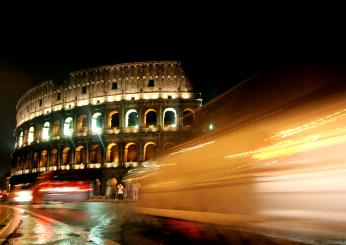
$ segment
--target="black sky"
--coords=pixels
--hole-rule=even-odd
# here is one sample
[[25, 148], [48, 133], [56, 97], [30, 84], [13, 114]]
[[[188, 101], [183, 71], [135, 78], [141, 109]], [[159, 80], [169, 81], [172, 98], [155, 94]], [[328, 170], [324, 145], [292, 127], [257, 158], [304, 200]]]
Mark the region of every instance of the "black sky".
[[235, 9], [229, 7], [211, 8], [205, 5], [203, 10], [194, 7], [176, 6], [169, 11], [169, 7], [131, 11], [112, 6], [94, 9], [92, 5], [91, 10], [75, 9], [67, 13], [54, 14], [54, 10], [29, 12], [16, 23], [14, 15], [2, 23], [0, 45], [0, 147], [1, 173], [8, 171], [13, 142], [12, 134], [15, 127], [15, 106], [18, 99], [27, 89], [45, 80], [51, 79], [60, 81], [68, 78], [68, 73], [72, 71], [101, 65], [148, 60], [178, 60], [182, 61], [196, 92], [201, 92], [204, 103], [257, 71], [279, 65], [317, 63], [336, 64], [342, 67], [345, 63], [346, 47], [341, 29], [334, 22], [315, 18], [319, 15], [311, 16], [302, 12], [299, 17], [291, 12], [282, 16], [280, 12], [268, 16], [268, 13], [243, 11], [240, 15]]

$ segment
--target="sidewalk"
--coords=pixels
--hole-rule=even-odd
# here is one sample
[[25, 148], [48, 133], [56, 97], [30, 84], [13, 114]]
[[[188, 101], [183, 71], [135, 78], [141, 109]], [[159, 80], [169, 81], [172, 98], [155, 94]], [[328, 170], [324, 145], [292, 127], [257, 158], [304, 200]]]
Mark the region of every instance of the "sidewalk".
[[20, 215], [17, 210], [14, 209], [7, 206], [1, 205], [0, 206], [0, 244], [4, 243], [9, 236], [16, 230], [20, 223], [21, 222]]
[[135, 202], [135, 200], [129, 199], [109, 199], [105, 197], [107, 196], [99, 196], [101, 197], [96, 196], [96, 197], [94, 196], [87, 200], [87, 202]]

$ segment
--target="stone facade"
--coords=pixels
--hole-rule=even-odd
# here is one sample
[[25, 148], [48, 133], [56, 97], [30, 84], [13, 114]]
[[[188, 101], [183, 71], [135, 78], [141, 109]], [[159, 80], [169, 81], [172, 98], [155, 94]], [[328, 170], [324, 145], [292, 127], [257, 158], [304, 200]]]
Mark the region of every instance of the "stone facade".
[[47, 81], [27, 91], [19, 100], [17, 104], [17, 126], [15, 132], [15, 147], [12, 157], [12, 163], [11, 176], [22, 175], [61, 169], [116, 169], [134, 167], [147, 160], [155, 159], [158, 154], [179, 142], [190, 128], [194, 120], [194, 113], [202, 104], [199, 94], [194, 93], [192, 87], [179, 62], [161, 61], [157, 62], [144, 62], [112, 65], [83, 70], [70, 73], [69, 81], [59, 85], [51, 81]]

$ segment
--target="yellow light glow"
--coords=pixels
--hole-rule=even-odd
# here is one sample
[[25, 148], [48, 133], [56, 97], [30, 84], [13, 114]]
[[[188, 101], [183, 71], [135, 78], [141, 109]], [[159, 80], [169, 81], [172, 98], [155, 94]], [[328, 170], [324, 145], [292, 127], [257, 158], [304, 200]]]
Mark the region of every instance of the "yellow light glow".
[[310, 129], [325, 125], [329, 123], [335, 122], [335, 121], [346, 117], [346, 109], [344, 109], [331, 114], [330, 114], [318, 119], [291, 129], [284, 130], [270, 137], [270, 139], [275, 139], [288, 137]]
[[181, 96], [183, 99], [190, 99], [192, 97], [190, 93], [182, 93]]
[[188, 147], [183, 149], [169, 154], [170, 155], [172, 155], [185, 152], [190, 151], [204, 147], [207, 145], [209, 145], [215, 143], [215, 141], [209, 141], [211, 142], [207, 142], [202, 144], [196, 145], [192, 147]]

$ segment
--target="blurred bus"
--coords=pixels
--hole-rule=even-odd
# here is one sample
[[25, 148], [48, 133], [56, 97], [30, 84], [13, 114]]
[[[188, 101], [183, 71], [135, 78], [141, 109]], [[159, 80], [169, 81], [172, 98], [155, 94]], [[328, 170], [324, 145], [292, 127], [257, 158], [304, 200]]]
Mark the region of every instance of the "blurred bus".
[[140, 182], [139, 196], [135, 208], [136, 213], [157, 217], [186, 221], [216, 227], [239, 229], [269, 235], [304, 241], [315, 240], [346, 239], [346, 77], [343, 72], [318, 69], [285, 69], [258, 74], [244, 81], [212, 101], [203, 106], [196, 116], [197, 120], [186, 142], [170, 150], [153, 162], [147, 162], [137, 169], [129, 172], [124, 181], [131, 183]]

